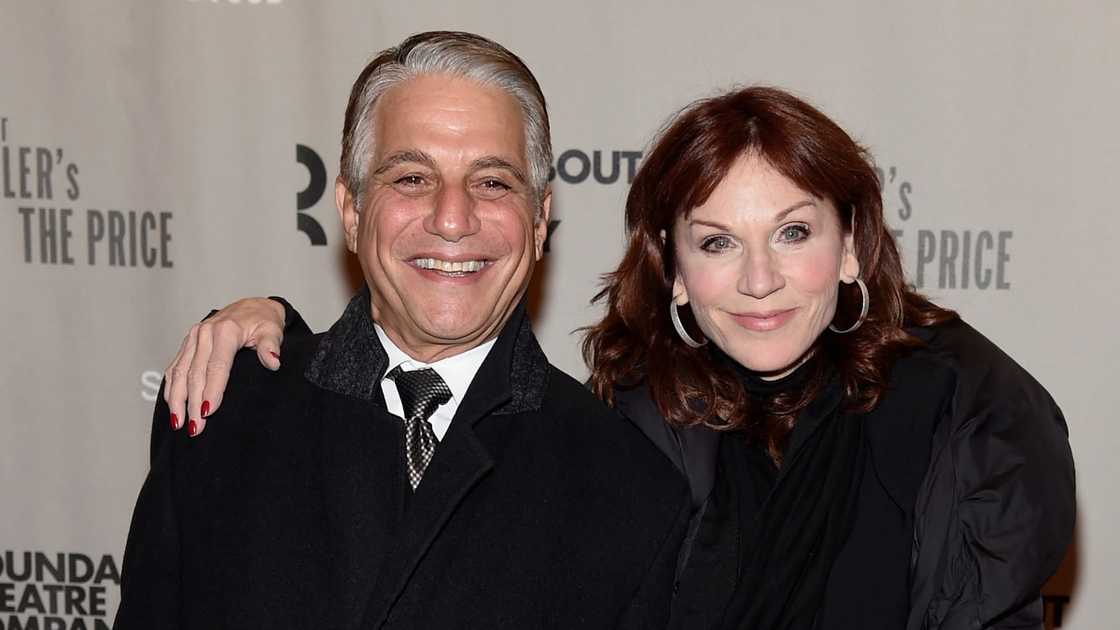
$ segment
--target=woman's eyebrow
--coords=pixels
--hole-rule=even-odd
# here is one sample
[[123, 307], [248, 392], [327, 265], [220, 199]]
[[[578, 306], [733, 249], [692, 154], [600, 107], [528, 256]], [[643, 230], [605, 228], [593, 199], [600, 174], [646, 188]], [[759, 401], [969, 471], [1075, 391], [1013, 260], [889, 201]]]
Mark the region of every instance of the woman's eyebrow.
[[[796, 203], [777, 213], [774, 218], [775, 223], [782, 221], [791, 213], [801, 208], [809, 206], [815, 206], [816, 202], [810, 198]], [[705, 219], [693, 218], [689, 218], [689, 225], [701, 225], [724, 231], [731, 231], [728, 226], [715, 221]]]
[[796, 203], [778, 213], [775, 217], [775, 222], [781, 222], [791, 213], [803, 207], [816, 205], [815, 201], [811, 199], [807, 199]]

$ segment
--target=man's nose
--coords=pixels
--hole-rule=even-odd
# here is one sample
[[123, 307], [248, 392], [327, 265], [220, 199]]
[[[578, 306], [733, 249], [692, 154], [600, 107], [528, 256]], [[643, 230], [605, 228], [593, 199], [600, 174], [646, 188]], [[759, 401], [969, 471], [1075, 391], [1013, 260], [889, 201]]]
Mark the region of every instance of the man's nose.
[[767, 247], [753, 249], [745, 258], [738, 285], [739, 292], [757, 299], [761, 299], [784, 287], [785, 283], [784, 277], [778, 268], [778, 262], [773, 252]]
[[428, 232], [439, 236], [448, 242], [456, 242], [480, 230], [480, 221], [475, 211], [476, 207], [476, 201], [468, 192], [457, 186], [444, 186], [435, 197], [435, 207], [425, 221], [425, 227]]

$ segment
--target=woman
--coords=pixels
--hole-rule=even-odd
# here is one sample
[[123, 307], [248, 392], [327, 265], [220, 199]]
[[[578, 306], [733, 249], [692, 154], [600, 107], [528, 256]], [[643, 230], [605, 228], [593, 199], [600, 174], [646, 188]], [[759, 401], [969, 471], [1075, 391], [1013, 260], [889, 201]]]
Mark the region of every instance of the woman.
[[[631, 186], [626, 209], [628, 245], [623, 259], [598, 296], [608, 307], [606, 318], [588, 330], [583, 347], [595, 393], [637, 423], [690, 480], [696, 515], [680, 557], [673, 623], [680, 628], [957, 628], [1042, 626], [1039, 586], [1057, 568], [1072, 532], [1074, 512], [1073, 467], [1063, 416], [1045, 390], [1013, 361], [953, 313], [928, 301], [905, 284], [897, 247], [884, 221], [880, 185], [866, 152], [824, 114], [785, 92], [756, 86], [698, 102], [683, 111], [655, 142]], [[252, 301], [235, 304], [216, 321], [237, 322], [217, 343], [278, 343], [267, 329], [259, 340], [240, 332], [280, 327], [279, 308]], [[175, 364], [189, 365], [195, 352], [189, 337]]]

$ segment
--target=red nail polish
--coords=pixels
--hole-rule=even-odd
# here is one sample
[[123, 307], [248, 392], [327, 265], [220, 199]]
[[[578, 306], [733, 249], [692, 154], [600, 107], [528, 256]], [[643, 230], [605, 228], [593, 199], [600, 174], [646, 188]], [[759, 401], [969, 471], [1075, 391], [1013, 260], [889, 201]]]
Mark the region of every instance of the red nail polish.
[[278, 353], [271, 351], [269, 351], [269, 354], [278, 360], [280, 359], [280, 357]]
[[170, 416], [170, 427], [173, 431], [179, 429], [179, 422], [178, 418], [176, 414], [172, 413]]
[[198, 433], [198, 423], [194, 420], [190, 420], [188, 424], [188, 433], [190, 437], [195, 437]]
[[201, 414], [203, 417], [207, 417], [209, 413], [210, 405], [209, 401], [204, 400], [201, 406]]

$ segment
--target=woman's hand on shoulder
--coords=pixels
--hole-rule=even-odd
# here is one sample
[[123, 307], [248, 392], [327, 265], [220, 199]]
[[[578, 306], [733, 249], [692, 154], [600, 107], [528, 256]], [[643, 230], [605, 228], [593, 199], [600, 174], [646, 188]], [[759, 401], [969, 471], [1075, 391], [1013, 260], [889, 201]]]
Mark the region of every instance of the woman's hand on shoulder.
[[169, 407], [172, 428], [177, 430], [186, 426], [191, 437], [198, 435], [205, 428], [206, 418], [220, 408], [235, 354], [243, 347], [255, 348], [260, 363], [267, 369], [276, 370], [280, 367], [280, 351], [285, 322], [285, 309], [281, 303], [267, 298], [245, 298], [232, 303], [190, 328], [176, 355], [164, 373], [165, 381], [163, 395]]

